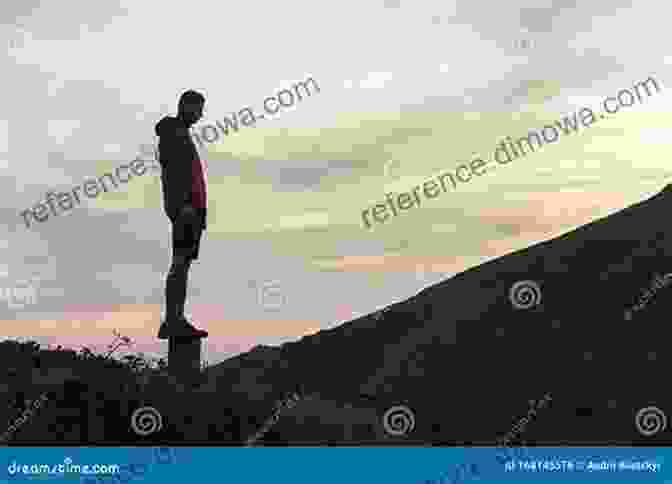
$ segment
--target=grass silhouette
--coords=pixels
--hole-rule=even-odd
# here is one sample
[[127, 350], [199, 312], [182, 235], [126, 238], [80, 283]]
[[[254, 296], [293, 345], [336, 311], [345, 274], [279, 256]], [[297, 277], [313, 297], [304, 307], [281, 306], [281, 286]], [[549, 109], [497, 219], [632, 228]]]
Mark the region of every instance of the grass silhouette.
[[111, 442], [138, 443], [144, 441], [130, 429], [130, 416], [133, 410], [150, 400], [148, 390], [157, 391], [156, 381], [167, 377], [167, 364], [164, 358], [152, 359], [142, 354], [136, 355], [130, 354], [118, 359], [113, 357], [113, 353], [123, 346], [132, 346], [132, 340], [115, 332], [115, 339], [108, 347], [107, 354], [100, 355], [85, 347], [78, 351], [64, 349], [60, 345], [54, 349], [45, 349], [33, 341], [22, 342], [7, 340], [0, 342], [0, 362], [6, 370], [4, 375], [0, 374], [0, 419], [5, 425], [3, 432], [15, 422], [27, 408], [29, 404], [41, 395], [46, 395], [46, 402], [9, 436], [7, 442], [11, 444], [45, 444], [61, 442], [74, 444]]

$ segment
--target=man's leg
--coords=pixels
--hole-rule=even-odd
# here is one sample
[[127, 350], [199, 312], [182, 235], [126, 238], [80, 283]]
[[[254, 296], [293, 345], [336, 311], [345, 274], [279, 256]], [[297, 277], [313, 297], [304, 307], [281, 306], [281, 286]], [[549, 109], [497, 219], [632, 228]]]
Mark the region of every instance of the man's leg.
[[170, 269], [166, 279], [166, 289], [165, 293], [166, 303], [166, 321], [168, 322], [180, 320], [184, 318], [184, 308], [186, 299], [188, 279], [188, 273], [191, 263], [191, 258], [187, 255], [174, 253]]
[[166, 279], [166, 289], [165, 293], [166, 303], [166, 319], [159, 332], [159, 338], [164, 339], [168, 337], [168, 332], [175, 334], [179, 333], [197, 337], [207, 337], [207, 332], [193, 327], [184, 316], [184, 308], [186, 299], [188, 279], [188, 272], [192, 262], [198, 255], [198, 241], [200, 237], [199, 227], [194, 220], [188, 217], [182, 217], [173, 224], [173, 253], [171, 266]]
[[171, 266], [166, 281], [166, 320], [168, 324], [172, 321], [177, 321], [182, 319], [184, 315], [184, 308], [186, 296], [188, 277], [188, 273], [191, 263], [193, 240], [193, 221], [189, 216], [181, 215], [174, 221], [172, 229], [172, 238], [173, 250]]

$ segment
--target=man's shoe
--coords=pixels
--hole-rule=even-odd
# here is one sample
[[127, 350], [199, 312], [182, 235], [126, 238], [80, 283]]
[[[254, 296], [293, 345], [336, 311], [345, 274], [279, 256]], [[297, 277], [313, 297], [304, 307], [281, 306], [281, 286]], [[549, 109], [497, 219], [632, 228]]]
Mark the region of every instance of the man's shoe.
[[207, 331], [196, 328], [185, 319], [187, 318], [182, 318], [178, 320], [164, 321], [161, 326], [158, 335], [158, 339], [167, 339], [171, 337], [188, 338], [204, 338], [209, 336]]
[[186, 318], [182, 319], [182, 324], [177, 327], [177, 331], [175, 336], [179, 337], [192, 338], [203, 338], [208, 337], [208, 331], [204, 330], [194, 327]]

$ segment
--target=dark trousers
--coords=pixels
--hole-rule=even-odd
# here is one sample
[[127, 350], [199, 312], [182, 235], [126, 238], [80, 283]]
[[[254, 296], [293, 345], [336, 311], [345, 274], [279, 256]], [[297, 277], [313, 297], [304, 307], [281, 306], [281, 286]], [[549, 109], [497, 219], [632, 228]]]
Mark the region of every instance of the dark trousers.
[[198, 259], [200, 248], [200, 241], [205, 228], [204, 214], [199, 210], [195, 216], [180, 216], [171, 220], [172, 226], [172, 250], [173, 256], [171, 266], [166, 281], [166, 321], [184, 318], [184, 308], [186, 299], [188, 279], [188, 272], [192, 261]]

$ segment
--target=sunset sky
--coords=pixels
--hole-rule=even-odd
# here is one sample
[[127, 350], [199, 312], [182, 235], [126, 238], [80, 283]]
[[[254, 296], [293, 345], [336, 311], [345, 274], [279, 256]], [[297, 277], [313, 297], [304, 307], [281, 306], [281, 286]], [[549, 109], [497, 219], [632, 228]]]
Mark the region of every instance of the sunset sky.
[[[373, 0], [314, 2], [294, 0], [237, 2], [234, 10], [221, 2], [110, 1], [41, 3], [33, 0], [0, 7], [3, 85], [0, 127], [1, 219], [6, 229], [0, 243], [0, 288], [33, 286], [37, 299], [23, 308], [0, 301], [1, 336], [104, 351], [115, 330], [135, 340], [134, 351], [166, 355], [167, 344], [156, 339], [164, 304], [164, 283], [170, 260], [170, 226], [162, 206], [160, 180], [154, 171], [132, 180], [123, 189], [84, 201], [78, 208], [27, 229], [19, 213], [40, 201], [48, 190], [65, 191], [136, 157], [140, 143], [153, 143], [154, 125], [163, 115], [174, 115], [181, 91], [197, 89], [207, 97], [204, 125], [248, 106], [260, 112], [263, 99], [312, 75], [320, 92], [201, 151], [208, 180], [209, 225], [190, 275], [187, 315], [210, 332], [203, 358], [212, 363], [260, 344], [278, 344], [330, 327], [416, 294], [422, 288], [491, 259], [563, 233], [653, 195], [671, 180], [671, 59], [666, 42], [655, 42], [648, 32], [668, 31], [667, 5], [662, 2], [596, 2], [586, 5], [571, 0], [526, 2]], [[598, 112], [602, 100], [653, 76], [662, 91], [536, 152], [497, 169], [366, 231], [360, 211], [384, 200], [385, 192], [403, 192], [478, 155], [487, 159], [504, 136], [519, 137], [587, 106]]]

